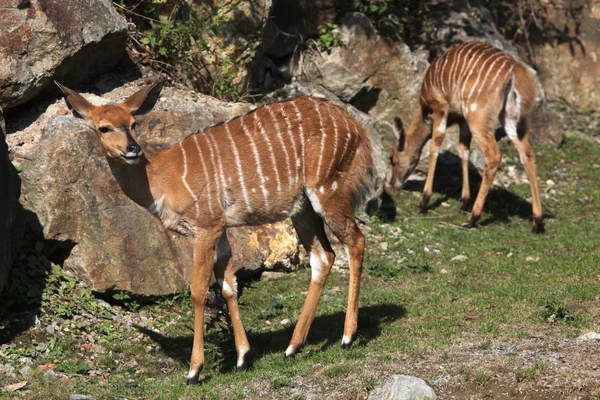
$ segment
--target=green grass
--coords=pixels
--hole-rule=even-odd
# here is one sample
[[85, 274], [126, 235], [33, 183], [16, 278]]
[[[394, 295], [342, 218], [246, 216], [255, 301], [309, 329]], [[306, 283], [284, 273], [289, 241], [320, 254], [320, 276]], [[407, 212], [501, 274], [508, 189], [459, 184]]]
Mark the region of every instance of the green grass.
[[[417, 362], [426, 354], [439, 351], [441, 360], [452, 358], [446, 350], [471, 342], [478, 351], [489, 351], [496, 342], [523, 340], [532, 336], [550, 340], [575, 337], [585, 331], [598, 329], [598, 309], [600, 246], [600, 148], [569, 138], [561, 149], [536, 145], [541, 191], [550, 195], [544, 200], [547, 234], [531, 235], [531, 212], [521, 199], [529, 197], [529, 185], [513, 185], [509, 192], [495, 187], [490, 194], [479, 227], [469, 230], [456, 228], [468, 218], [461, 212], [458, 195], [435, 192], [430, 204], [445, 202], [450, 206], [435, 206], [425, 217], [416, 213], [420, 193], [398, 190], [393, 196], [398, 215], [393, 223], [371, 222], [361, 290], [358, 339], [353, 349], [345, 351], [340, 348], [348, 284], [348, 274], [332, 271], [303, 353], [291, 360], [283, 357], [303, 303], [311, 272], [305, 267], [280, 279], [250, 282], [244, 287], [240, 302], [242, 316], [253, 351], [250, 368], [236, 373], [234, 341], [226, 313], [209, 306], [212, 317], [207, 324], [206, 352], [207, 362], [198, 387], [184, 386], [192, 340], [193, 314], [188, 294], [163, 300], [157, 304], [119, 310], [136, 321], [143, 315], [151, 321], [146, 327], [119, 325], [108, 316], [104, 323], [72, 328], [70, 332], [79, 339], [86, 332], [96, 335], [105, 352], [92, 359], [70, 335], [44, 337], [44, 326], [58, 317], [73, 322], [73, 314], [104, 315], [105, 311], [87, 292], [64, 277], [52, 281], [39, 328], [33, 327], [12, 341], [16, 346], [0, 350], [0, 363], [11, 363], [21, 369], [20, 356], [35, 354], [26, 398], [67, 398], [72, 393], [86, 393], [101, 399], [113, 397], [177, 399], [214, 398], [294, 398], [311, 389], [316, 397], [326, 397], [330, 390], [363, 394], [383, 379], [391, 367], [403, 372], [402, 366]], [[495, 378], [488, 369], [477, 366], [463, 369], [465, 380], [484, 387]], [[539, 363], [512, 371], [516, 381], [535, 379], [549, 371], [549, 365]], [[36, 368], [50, 360], [67, 379], [48, 378]], [[34, 353], [36, 344], [53, 340], [50, 353]], [[518, 156], [512, 149], [503, 149], [505, 165]], [[0, 387], [20, 379], [0, 376]], [[466, 261], [450, 261], [459, 253], [468, 256]], [[285, 328], [279, 322], [287, 318], [293, 323]], [[544, 183], [551, 178], [556, 184], [550, 188]], [[101, 369], [100, 375], [89, 375], [93, 369]], [[387, 242], [387, 251], [380, 249], [381, 242]]]

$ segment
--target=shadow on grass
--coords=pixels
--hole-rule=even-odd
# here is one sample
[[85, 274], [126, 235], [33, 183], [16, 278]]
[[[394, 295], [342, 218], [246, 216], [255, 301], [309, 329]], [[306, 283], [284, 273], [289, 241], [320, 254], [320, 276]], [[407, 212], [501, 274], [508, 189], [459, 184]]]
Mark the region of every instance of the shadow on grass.
[[[485, 202], [484, 211], [492, 215], [477, 223], [482, 226], [488, 225], [498, 222], [509, 223], [511, 217], [518, 217], [525, 220], [532, 220], [533, 216], [531, 203], [508, 190], [492, 185]], [[437, 162], [433, 185], [433, 192], [442, 194], [443, 196], [430, 203], [427, 209], [435, 209], [449, 199], [461, 200], [462, 178], [461, 158], [449, 152], [443, 152]], [[477, 169], [473, 164], [469, 162], [469, 183], [471, 196], [469, 204], [469, 211], [475, 201], [481, 185], [482, 179]], [[422, 192], [424, 187], [424, 181], [411, 180], [404, 183], [403, 189], [409, 191]], [[544, 209], [543, 219], [554, 218], [554, 214]]]
[[[388, 304], [361, 307], [359, 311], [357, 341], [354, 346], [364, 346], [381, 335], [384, 326], [394, 322], [406, 316], [406, 310], [402, 305]], [[252, 348], [248, 358], [248, 367], [252, 367], [253, 363], [271, 353], [281, 353], [282, 358], [292, 336], [294, 327], [291, 326], [272, 331], [259, 333], [252, 330], [247, 332], [249, 342]], [[319, 350], [323, 351], [333, 346], [341, 346], [342, 335], [345, 316], [345, 312], [339, 312], [318, 316], [314, 320], [307, 339], [307, 343], [318, 343], [325, 341]], [[142, 333], [146, 335], [161, 346], [161, 352], [184, 365], [188, 365], [193, 341], [193, 335], [170, 337], [141, 326], [134, 326]], [[230, 329], [227, 338], [209, 336], [205, 343], [216, 339], [225, 357], [219, 369], [221, 373], [231, 371], [235, 366], [236, 359], [233, 333]]]

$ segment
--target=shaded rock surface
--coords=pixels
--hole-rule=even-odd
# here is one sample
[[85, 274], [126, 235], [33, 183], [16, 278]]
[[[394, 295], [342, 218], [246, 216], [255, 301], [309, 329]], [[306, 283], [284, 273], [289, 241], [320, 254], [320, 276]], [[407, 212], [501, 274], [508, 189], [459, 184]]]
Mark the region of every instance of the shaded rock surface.
[[[42, 226], [44, 236], [72, 250], [62, 266], [97, 291], [117, 289], [144, 295], [157, 295], [184, 291], [191, 277], [192, 251], [190, 239], [164, 230], [159, 220], [126, 197], [111, 174], [108, 165], [97, 144], [95, 135], [82, 120], [57, 113], [66, 108], [64, 101], [60, 100], [50, 106], [38, 120], [22, 131], [8, 135], [14, 160], [24, 166], [22, 203], [36, 221], [28, 220], [29, 226]], [[251, 108], [249, 104], [224, 103], [205, 96], [166, 87], [152, 112], [138, 118], [141, 143], [147, 143], [146, 149], [150, 151], [168, 147], [193, 132], [243, 113]], [[241, 275], [256, 273], [265, 268], [276, 270], [288, 270], [295, 267], [297, 256], [297, 238], [289, 221], [262, 227], [230, 229], [230, 240], [234, 253], [234, 261]], [[90, 101], [100, 104], [108, 99], [117, 100], [124, 99], [140, 87], [130, 85], [106, 94], [101, 98], [87, 94]]]
[[16, 170], [9, 159], [8, 154], [8, 148], [6, 143], [4, 134], [0, 132], [0, 294], [5, 284], [6, 279], [14, 261], [22, 239], [24, 228], [23, 216], [21, 207], [19, 203], [20, 185], [20, 180]]
[[423, 400], [427, 399], [432, 400], [436, 399], [437, 397], [433, 389], [426, 384], [426, 382], [419, 378], [403, 375], [393, 375], [388, 378], [384, 384], [373, 389], [369, 396], [369, 400]]
[[0, 38], [0, 107], [9, 108], [25, 102], [33, 98], [56, 79], [68, 85], [78, 85], [103, 72], [107, 71], [117, 64], [124, 52], [127, 36], [127, 23], [116, 11], [110, 0], [70, 0], [67, 5], [63, 0], [4, 0], [0, 14], [0, 23], [3, 33]]

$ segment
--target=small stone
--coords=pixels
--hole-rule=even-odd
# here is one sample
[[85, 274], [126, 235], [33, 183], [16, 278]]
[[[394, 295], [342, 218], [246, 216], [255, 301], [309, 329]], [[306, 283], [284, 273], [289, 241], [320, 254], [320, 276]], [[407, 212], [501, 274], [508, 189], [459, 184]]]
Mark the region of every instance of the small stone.
[[465, 255], [461, 255], [463, 254], [459, 255], [458, 255], [452, 258], [451, 261], [456, 261], [463, 262], [468, 260], [468, 257]]
[[411, 255], [415, 254], [415, 251], [410, 249], [406, 251], [408, 252], [407, 253]]
[[57, 112], [57, 114], [62, 115], [66, 115], [68, 114], [68, 110], [66, 109], [58, 109]]
[[279, 323], [284, 326], [285, 326], [289, 325], [291, 321], [289, 320], [291, 319], [286, 319], [288, 318], [284, 319]]
[[47, 334], [52, 335], [54, 335], [55, 331], [55, 327], [52, 325], [48, 325], [45, 330]]
[[553, 180], [549, 179], [546, 181], [546, 185], [549, 187], [554, 186], [555, 184], [555, 182]]
[[507, 258], [509, 258], [513, 256], [513, 253], [511, 252], [507, 254]]
[[89, 395], [77, 394], [73, 394], [70, 396], [70, 400], [95, 400], [95, 398]]
[[430, 253], [431, 252], [429, 248], [428, 247], [424, 247], [423, 249], [425, 253]]
[[31, 373], [31, 367], [29, 366], [25, 366], [19, 370], [20, 374], [25, 377], [29, 376]]
[[380, 246], [381, 249], [385, 251], [386, 250], [388, 249], [388, 243], [386, 242], [381, 242], [379, 246]]
[[130, 387], [135, 387], [139, 386], [139, 383], [133, 380], [132, 380], [125, 382], [125, 386]]
[[600, 340], [600, 334], [596, 332], [588, 332], [586, 333], [581, 335], [576, 339], [582, 341]]
[[441, 206], [448, 208], [450, 207], [450, 204], [446, 202], [443, 202], [442, 201]]
[[394, 375], [389, 377], [383, 385], [374, 388], [369, 395], [368, 400], [386, 400], [390, 399], [399, 400], [415, 400], [428, 399], [433, 400], [438, 398], [432, 388], [428, 386], [426, 382], [419, 378], [403, 375]]
[[443, 269], [439, 272], [442, 274], [446, 274], [449, 272], [445, 269]]

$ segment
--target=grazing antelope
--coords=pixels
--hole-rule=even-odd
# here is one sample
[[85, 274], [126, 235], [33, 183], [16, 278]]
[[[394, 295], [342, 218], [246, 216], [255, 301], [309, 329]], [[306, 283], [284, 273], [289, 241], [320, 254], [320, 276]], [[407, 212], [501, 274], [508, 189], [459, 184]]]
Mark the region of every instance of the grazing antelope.
[[345, 247], [349, 259], [350, 277], [347, 310], [341, 346], [349, 347], [356, 338], [359, 290], [365, 244], [365, 238], [354, 219], [353, 210], [368, 189], [373, 168], [372, 144], [368, 135], [358, 122], [340, 108], [318, 98], [302, 97], [263, 106], [230, 121], [216, 125], [186, 138], [165, 151], [155, 154], [145, 153], [136, 140], [134, 115], [147, 111], [153, 106], [161, 90], [162, 84], [149, 85], [117, 105], [94, 106], [79, 94], [57, 83], [74, 115], [82, 117], [95, 132], [114, 176], [126, 195], [158, 217], [166, 227], [193, 237], [194, 261], [191, 289], [195, 315], [193, 347], [187, 384], [196, 384], [204, 361], [203, 329], [205, 301], [213, 269], [230, 312], [238, 357], [237, 368], [244, 367], [250, 346], [240, 317], [237, 295], [237, 286], [230, 245], [225, 231], [229, 227], [270, 223], [291, 217], [301, 242], [309, 255], [311, 281], [302, 311], [285, 355], [289, 357], [301, 351], [316, 313], [317, 305], [335, 258], [324, 229], [324, 221]]
[[[392, 186], [400, 187], [417, 165], [424, 144], [431, 137], [429, 169], [419, 208], [421, 212], [425, 211], [432, 193], [433, 178], [437, 159], [447, 126], [459, 123], [459, 154], [462, 164], [463, 183], [461, 201], [462, 209], [466, 211], [470, 197], [468, 177], [469, 149], [472, 136], [482, 151], [485, 165], [481, 186], [468, 221], [464, 226], [471, 227], [475, 225], [481, 214], [486, 197], [502, 158], [494, 133], [496, 122], [499, 120], [507, 135], [517, 149], [528, 176], [532, 198], [533, 220], [533, 232], [543, 232], [542, 209], [538, 189], [535, 156], [527, 134], [526, 119], [534, 104], [537, 93], [534, 77], [525, 66], [501, 50], [483, 43], [469, 42], [452, 49], [432, 62], [425, 75], [421, 90], [420, 107], [406, 133], [399, 119], [395, 119], [394, 128], [398, 141], [392, 152]], [[431, 128], [430, 119], [433, 123], [433, 134]]]

